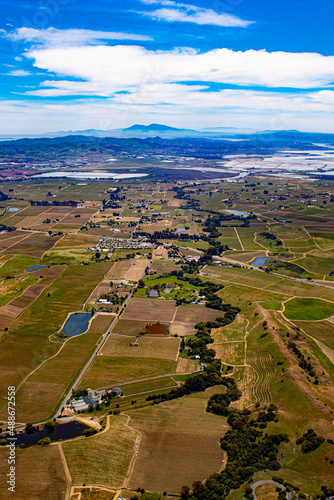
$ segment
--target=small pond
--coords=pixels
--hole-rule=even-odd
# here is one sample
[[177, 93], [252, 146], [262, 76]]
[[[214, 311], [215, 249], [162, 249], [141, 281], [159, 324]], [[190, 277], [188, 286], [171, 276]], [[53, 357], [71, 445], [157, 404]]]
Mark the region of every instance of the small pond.
[[20, 210], [19, 208], [14, 207], [10, 207], [9, 209], [8, 207], [8, 212], [16, 212]]
[[44, 265], [36, 265], [25, 269], [26, 272], [32, 272], [38, 269], [41, 269], [47, 267]]
[[39, 440], [44, 438], [48, 436], [52, 442], [57, 441], [71, 439], [82, 435], [83, 432], [87, 427], [75, 421], [73, 421], [68, 423], [64, 424], [55, 425], [53, 429], [44, 429], [40, 431], [37, 431], [31, 434], [26, 433], [18, 434], [14, 437], [18, 438], [14, 441], [12, 437], [7, 439], [7, 442], [14, 443], [18, 446], [22, 444], [29, 446], [37, 444]]
[[73, 337], [79, 335], [83, 333], [87, 330], [88, 324], [91, 318], [92, 317], [90, 313], [74, 313], [69, 317], [64, 326], [62, 332], [69, 337]]
[[254, 266], [259, 267], [264, 265], [265, 261], [270, 260], [270, 258], [266, 257], [259, 257], [255, 259], [251, 264]]
[[246, 212], [243, 212], [235, 210], [223, 210], [226, 212], [234, 215], [241, 216], [246, 216], [250, 214]]

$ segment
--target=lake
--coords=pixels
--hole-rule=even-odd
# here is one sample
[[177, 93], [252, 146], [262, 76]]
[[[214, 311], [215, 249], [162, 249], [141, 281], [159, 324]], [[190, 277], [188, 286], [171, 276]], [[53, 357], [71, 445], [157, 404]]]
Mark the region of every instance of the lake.
[[69, 337], [73, 337], [79, 335], [83, 333], [87, 330], [88, 324], [91, 318], [91, 313], [74, 313], [69, 317], [64, 326], [62, 332]]
[[49, 437], [52, 442], [57, 441], [71, 439], [82, 435], [83, 432], [87, 427], [75, 421], [64, 424], [55, 425], [52, 430], [46, 429], [29, 434], [26, 433], [18, 434], [14, 437], [18, 438], [14, 441], [12, 437], [6, 440], [10, 443], [14, 443], [18, 446], [22, 444], [29, 446], [37, 444], [39, 440], [44, 438]]
[[234, 215], [241, 216], [246, 216], [250, 214], [246, 212], [243, 212], [235, 210], [225, 210], [223, 211]]
[[258, 267], [263, 266], [266, 260], [270, 260], [270, 258], [266, 257], [259, 257], [255, 259], [251, 264], [252, 265]]

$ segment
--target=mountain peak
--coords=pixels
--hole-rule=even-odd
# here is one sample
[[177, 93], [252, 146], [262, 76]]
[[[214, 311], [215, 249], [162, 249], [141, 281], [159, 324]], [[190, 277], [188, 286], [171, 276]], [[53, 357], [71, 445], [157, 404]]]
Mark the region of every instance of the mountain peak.
[[167, 131], [171, 131], [180, 130], [176, 128], [168, 126], [165, 125], [152, 123], [153, 124], [147, 125], [136, 124], [132, 126], [125, 129], [123, 130], [132, 131], [141, 131], [145, 132], [154, 131], [162, 131], [160, 132]]

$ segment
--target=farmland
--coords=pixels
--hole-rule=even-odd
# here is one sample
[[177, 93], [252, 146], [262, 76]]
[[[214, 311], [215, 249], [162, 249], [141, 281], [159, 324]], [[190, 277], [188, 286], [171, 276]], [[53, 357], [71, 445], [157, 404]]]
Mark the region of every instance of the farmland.
[[[296, 179], [284, 180], [257, 174], [233, 182], [152, 182], [149, 178], [116, 182], [91, 180], [84, 182], [60, 180], [5, 182], [2, 191], [13, 199], [4, 201], [0, 221], [17, 230], [0, 234], [0, 393], [5, 399], [8, 385], [16, 385], [16, 416], [22, 431], [28, 422], [42, 425], [54, 416], [59, 423], [73, 419], [74, 408], [94, 426], [98, 421], [103, 429], [96, 434], [56, 444], [17, 450], [17, 470], [26, 478], [29, 464], [35, 461], [39, 470], [28, 479], [29, 498], [65, 499], [67, 487], [72, 486], [72, 499], [132, 498], [138, 488], [147, 490], [139, 497], [145, 500], [159, 500], [163, 492], [179, 496], [181, 487], [199, 481], [203, 485], [220, 483], [220, 475], [204, 483], [210, 475], [228, 470], [236, 486], [228, 495], [218, 494], [228, 500], [241, 500], [248, 482], [276, 475], [300, 488], [300, 492], [313, 497], [321, 496], [321, 485], [329, 485], [333, 471], [333, 436], [334, 362], [333, 320], [334, 312], [333, 260], [334, 242], [332, 218], [333, 181]], [[245, 428], [246, 409], [254, 432], [286, 433], [290, 441], [282, 443], [275, 457], [281, 468], [245, 471], [237, 459], [234, 463], [218, 442], [230, 429], [236, 436]], [[89, 313], [89, 326], [85, 332], [68, 337], [60, 333], [68, 317], [75, 312]], [[318, 448], [304, 455], [295, 440], [311, 427], [326, 440]], [[123, 173], [122, 167], [158, 169], [159, 155], [152, 160], [120, 159], [112, 167]], [[121, 248], [98, 247], [102, 235], [118, 238]], [[213, 395], [219, 396], [213, 413], [205, 411]], [[74, 398], [93, 397], [83, 410]], [[7, 403], [2, 398], [1, 419], [6, 423]], [[270, 407], [275, 414], [272, 421], [263, 416]], [[250, 474], [242, 485], [236, 475]], [[146, 333], [146, 327], [162, 331], [154, 335]], [[246, 212], [244, 216], [228, 213], [228, 209]], [[6, 212], [11, 205], [20, 209], [17, 213]], [[264, 488], [264, 496], [269, 499], [272, 492]], [[131, 248], [122, 247], [131, 237]], [[51, 205], [53, 197], [60, 205]], [[18, 482], [19, 494], [24, 486]]]

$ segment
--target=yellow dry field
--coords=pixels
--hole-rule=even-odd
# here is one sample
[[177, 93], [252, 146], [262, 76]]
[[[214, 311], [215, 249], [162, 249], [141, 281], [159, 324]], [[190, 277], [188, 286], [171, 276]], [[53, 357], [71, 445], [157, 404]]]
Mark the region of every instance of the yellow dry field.
[[179, 357], [177, 361], [176, 372], [177, 373], [185, 373], [194, 372], [197, 370], [199, 362], [196, 360], [184, 358]]
[[139, 431], [142, 436], [129, 483], [130, 487], [135, 488], [140, 487], [150, 491], [165, 491], [178, 494], [182, 486], [191, 484], [196, 480], [203, 480], [211, 474], [220, 471], [222, 465], [223, 453], [219, 445], [219, 439], [228, 429], [225, 418], [205, 412], [206, 402], [211, 395], [221, 392], [225, 388], [219, 386], [208, 389], [204, 392], [195, 394], [147, 408], [128, 412], [131, 418], [130, 425]]
[[246, 366], [244, 367], [240, 367], [234, 368], [233, 373], [233, 377], [237, 384], [239, 390], [242, 391], [242, 395], [240, 399], [236, 401], [231, 403], [230, 407], [238, 410], [242, 410], [248, 407], [253, 404], [257, 401], [253, 393], [253, 389], [255, 384], [257, 380], [257, 376], [255, 372], [251, 366]]
[[212, 329], [211, 334], [215, 342], [215, 343], [219, 343], [230, 340], [244, 340], [247, 330], [248, 321], [242, 313], [239, 313], [236, 317], [234, 321], [230, 324], [220, 328]]
[[259, 486], [258, 486], [255, 491], [257, 499], [260, 500], [277, 500], [278, 498], [278, 493], [276, 490], [276, 486], [272, 484], [264, 484]]
[[168, 259], [168, 250], [162, 247], [157, 247], [159, 248], [153, 249], [152, 254], [152, 260], [162, 260], [167, 261]]
[[243, 365], [245, 362], [245, 344], [243, 341], [239, 342], [226, 342], [218, 344], [214, 343], [210, 345], [216, 352], [216, 358], [220, 359], [224, 364], [233, 365], [231, 366], [239, 365]]
[[89, 438], [82, 438], [61, 444], [62, 445], [72, 479], [72, 485], [81, 485], [85, 483], [91, 485], [103, 485], [111, 487], [122, 487], [135, 449], [135, 444], [137, 437], [136, 431], [127, 426], [127, 416], [116, 416], [108, 417], [106, 430], [95, 435]]
[[120, 260], [116, 262], [115, 262], [106, 276], [106, 279], [125, 279], [124, 277], [126, 273], [129, 269], [132, 261], [128, 260]]
[[67, 479], [59, 445], [53, 445], [44, 447], [38, 446], [34, 446], [23, 450], [16, 448], [16, 489], [15, 493], [8, 491], [7, 476], [9, 469], [8, 461], [9, 449], [6, 447], [1, 447], [0, 452], [0, 496], [1, 500], [37, 500], [41, 499], [54, 500], [62, 500], [66, 499]]
[[136, 259], [132, 261], [131, 261], [129, 269], [125, 272], [124, 277], [125, 280], [138, 282], [141, 278], [150, 262], [148, 259]]
[[135, 341], [136, 337], [125, 336], [114, 334], [110, 334], [102, 350], [102, 356], [122, 356], [127, 357], [150, 358], [166, 359], [176, 361], [178, 356], [180, 345], [180, 339], [178, 338], [166, 337], [160, 338], [141, 336], [138, 341], [139, 347], [129, 345]]
[[175, 335], [182, 336], [192, 335], [196, 333], [196, 330], [189, 323], [179, 322], [174, 321], [171, 325], [170, 327], [170, 331], [171, 335]]

